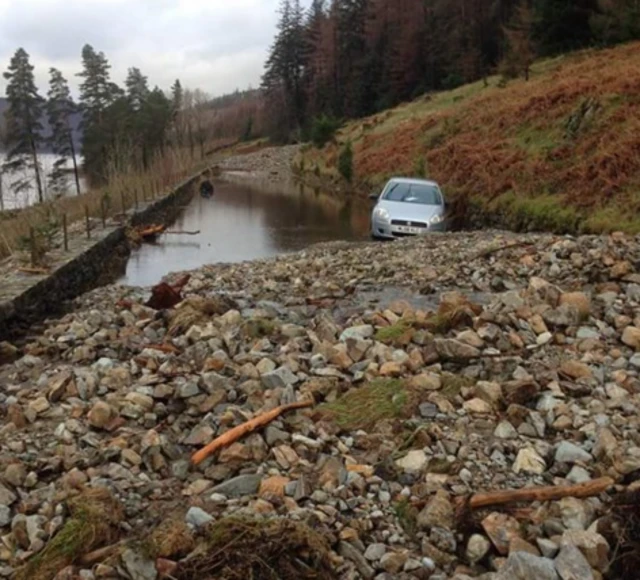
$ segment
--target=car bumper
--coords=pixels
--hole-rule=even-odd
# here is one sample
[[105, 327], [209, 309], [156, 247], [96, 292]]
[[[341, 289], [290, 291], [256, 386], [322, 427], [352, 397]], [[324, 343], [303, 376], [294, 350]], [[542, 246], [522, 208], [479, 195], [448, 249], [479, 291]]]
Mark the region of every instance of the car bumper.
[[403, 228], [399, 226], [395, 226], [386, 221], [382, 221], [374, 219], [372, 222], [372, 235], [375, 237], [389, 239], [394, 239], [404, 237], [414, 237], [418, 235], [424, 235], [429, 233], [446, 231], [446, 223], [444, 222], [438, 224], [430, 225], [426, 228], [421, 228], [421, 231], [417, 233], [407, 233], [406, 231], [402, 231]]

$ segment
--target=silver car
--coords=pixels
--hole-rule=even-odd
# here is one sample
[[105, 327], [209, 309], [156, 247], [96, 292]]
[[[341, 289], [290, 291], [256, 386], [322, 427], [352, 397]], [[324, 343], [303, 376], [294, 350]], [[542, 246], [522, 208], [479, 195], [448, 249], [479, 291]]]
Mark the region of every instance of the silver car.
[[445, 231], [445, 202], [442, 192], [436, 182], [418, 179], [393, 178], [387, 184], [380, 195], [372, 194], [371, 198], [377, 201], [372, 213], [371, 224], [371, 234], [374, 239], [393, 239], [397, 237], [418, 235], [436, 231]]

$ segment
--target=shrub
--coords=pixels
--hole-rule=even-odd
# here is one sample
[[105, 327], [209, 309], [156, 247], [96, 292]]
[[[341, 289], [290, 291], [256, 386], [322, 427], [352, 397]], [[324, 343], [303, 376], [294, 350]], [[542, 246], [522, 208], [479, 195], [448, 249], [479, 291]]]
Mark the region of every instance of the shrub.
[[353, 150], [350, 140], [342, 150], [339, 156], [338, 161], [338, 170], [341, 176], [347, 181], [351, 184], [353, 177]]
[[311, 139], [315, 147], [321, 149], [334, 138], [335, 134], [342, 124], [338, 119], [324, 114], [314, 119], [311, 130]]

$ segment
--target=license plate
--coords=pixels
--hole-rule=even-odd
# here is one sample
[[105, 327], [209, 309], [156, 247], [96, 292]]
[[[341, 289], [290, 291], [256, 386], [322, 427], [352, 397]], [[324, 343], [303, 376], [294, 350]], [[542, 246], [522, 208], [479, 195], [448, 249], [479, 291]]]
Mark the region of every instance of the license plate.
[[396, 225], [395, 230], [400, 233], [415, 234], [415, 235], [420, 234], [422, 230], [421, 228], [405, 226], [397, 226]]

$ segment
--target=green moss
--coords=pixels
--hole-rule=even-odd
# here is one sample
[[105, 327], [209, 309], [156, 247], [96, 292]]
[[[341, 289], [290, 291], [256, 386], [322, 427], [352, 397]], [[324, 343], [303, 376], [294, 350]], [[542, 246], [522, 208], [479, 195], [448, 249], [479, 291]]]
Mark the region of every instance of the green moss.
[[71, 516], [56, 535], [52, 538], [42, 551], [16, 572], [15, 580], [49, 580], [55, 577], [59, 571], [75, 562], [83, 555], [99, 547], [112, 543], [117, 539], [119, 523], [123, 515], [122, 508], [106, 489], [92, 489], [69, 501]]
[[412, 538], [416, 536], [418, 530], [417, 521], [418, 513], [419, 513], [417, 508], [411, 504], [407, 498], [404, 498], [393, 505], [393, 509], [398, 520], [398, 521], [405, 532]]
[[376, 380], [361, 387], [352, 389], [336, 401], [321, 406], [321, 412], [336, 422], [339, 427], [348, 431], [373, 428], [379, 422], [402, 417], [406, 413], [409, 396], [408, 388], [403, 380]]
[[516, 146], [526, 151], [529, 156], [534, 157], [545, 157], [561, 143], [561, 133], [555, 129], [533, 127], [529, 125], [520, 127], [515, 137], [515, 142]]
[[629, 234], [636, 234], [640, 233], [640, 217], [636, 217], [632, 212], [625, 212], [615, 208], [603, 208], [597, 210], [589, 215], [580, 226], [581, 232], [586, 233], [597, 234], [616, 231], [620, 231]]
[[242, 328], [242, 332], [245, 337], [253, 339], [257, 339], [272, 336], [278, 332], [280, 328], [279, 322], [272, 319], [258, 318], [246, 321]]
[[577, 232], [582, 217], [575, 208], [569, 206], [561, 196], [543, 195], [534, 197], [520, 196], [510, 191], [495, 200], [492, 205], [499, 211], [504, 214], [505, 221], [514, 229], [520, 231], [549, 231], [560, 234]]
[[463, 376], [450, 373], [444, 373], [441, 378], [442, 382], [441, 394], [449, 400], [453, 400], [461, 394], [462, 389], [471, 387], [476, 383], [473, 379]]
[[380, 342], [387, 343], [395, 342], [409, 334], [412, 330], [411, 323], [406, 320], [402, 319], [395, 324], [387, 327], [380, 328], [376, 333], [374, 339]]

